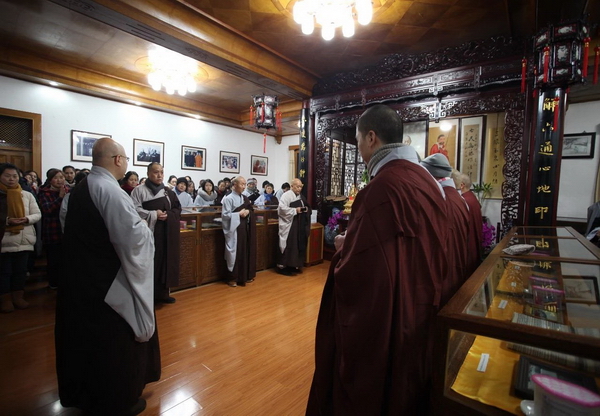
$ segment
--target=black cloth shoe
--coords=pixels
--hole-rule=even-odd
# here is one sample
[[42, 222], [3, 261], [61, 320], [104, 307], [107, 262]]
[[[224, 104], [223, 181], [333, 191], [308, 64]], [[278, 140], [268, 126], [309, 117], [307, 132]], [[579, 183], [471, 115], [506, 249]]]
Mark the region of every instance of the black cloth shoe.
[[156, 299], [155, 298], [155, 303], [159, 303], [172, 304], [176, 302], [176, 299], [172, 297], [166, 297], [168, 298]]
[[294, 276], [294, 273], [289, 270], [289, 268], [277, 268], [277, 273], [282, 274], [280, 275], [290, 276]]

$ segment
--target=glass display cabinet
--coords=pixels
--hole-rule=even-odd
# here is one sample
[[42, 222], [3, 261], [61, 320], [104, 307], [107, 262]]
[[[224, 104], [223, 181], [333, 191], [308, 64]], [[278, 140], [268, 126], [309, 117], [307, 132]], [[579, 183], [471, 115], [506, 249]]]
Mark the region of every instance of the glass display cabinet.
[[[600, 377], [600, 295], [599, 291], [600, 269], [600, 250], [570, 227], [514, 227], [505, 237], [438, 315], [434, 373], [434, 414], [463, 415], [478, 414], [503, 415], [514, 414], [521, 415], [520, 401], [534, 397], [530, 376], [537, 373], [548, 374], [580, 385], [598, 392], [596, 377]], [[534, 247], [534, 251], [523, 255], [507, 255], [502, 249], [525, 243]]]

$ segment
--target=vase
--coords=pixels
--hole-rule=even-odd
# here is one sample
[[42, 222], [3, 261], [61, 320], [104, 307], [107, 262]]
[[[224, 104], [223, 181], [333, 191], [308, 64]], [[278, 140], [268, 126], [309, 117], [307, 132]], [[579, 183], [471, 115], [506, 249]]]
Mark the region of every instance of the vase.
[[337, 224], [336, 226], [332, 228], [328, 226], [325, 227], [325, 231], [324, 238], [326, 244], [332, 246], [334, 245], [335, 238], [338, 234], [338, 231], [339, 227]]

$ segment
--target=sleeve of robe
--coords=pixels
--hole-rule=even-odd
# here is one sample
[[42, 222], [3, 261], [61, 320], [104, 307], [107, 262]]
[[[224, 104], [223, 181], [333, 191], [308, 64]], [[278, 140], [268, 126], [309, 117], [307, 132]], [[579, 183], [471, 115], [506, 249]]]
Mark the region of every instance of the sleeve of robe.
[[125, 319], [132, 329], [135, 335], [135, 339], [140, 342], [148, 341], [155, 331], [154, 308], [154, 280], [152, 270], [154, 251], [153, 233], [138, 214], [129, 196], [118, 185], [96, 175], [89, 175], [88, 180], [90, 195], [105, 222], [111, 241], [121, 263], [121, 267], [105, 298], [105, 302], [114, 310]]
[[222, 224], [225, 240], [225, 257], [229, 271], [232, 271], [234, 267], [236, 257], [237, 241], [237, 229], [240, 224], [240, 212], [233, 212], [237, 207], [234, 199], [228, 196], [222, 199], [223, 204], [222, 209]]
[[134, 203], [135, 209], [141, 219], [146, 220], [151, 231], [153, 231], [156, 222], [158, 217], [157, 215], [157, 211], [151, 211], [143, 209], [142, 203], [145, 201], [144, 196], [147, 191], [145, 186], [141, 185], [132, 190], [131, 197]]
[[279, 201], [278, 209], [279, 225], [279, 247], [281, 252], [283, 253], [287, 245], [287, 237], [293, 223], [294, 218], [297, 214], [296, 208], [290, 207], [290, 203], [297, 199], [296, 195], [291, 190], [284, 193]]

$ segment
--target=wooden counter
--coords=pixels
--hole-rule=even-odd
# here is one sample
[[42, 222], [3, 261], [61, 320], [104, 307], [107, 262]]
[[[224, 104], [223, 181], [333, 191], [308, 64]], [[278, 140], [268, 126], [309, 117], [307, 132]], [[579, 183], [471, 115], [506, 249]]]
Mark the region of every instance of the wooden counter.
[[[179, 285], [172, 290], [187, 288], [220, 280], [224, 277], [226, 270], [224, 255], [225, 240], [220, 223], [221, 212], [219, 207], [211, 211], [205, 212], [183, 213], [180, 221], [185, 222], [186, 228], [180, 231], [180, 276]], [[257, 246], [256, 267], [257, 271], [275, 267], [279, 249], [278, 222], [276, 209], [261, 210], [255, 209], [257, 220]], [[314, 265], [323, 262], [323, 226], [317, 223], [311, 225], [311, 231], [307, 248], [307, 255], [305, 261], [306, 266]]]

